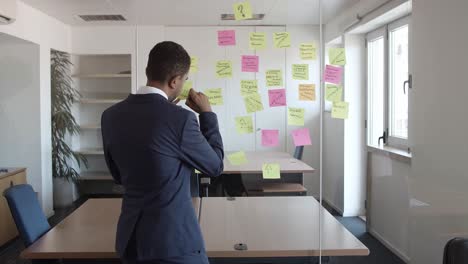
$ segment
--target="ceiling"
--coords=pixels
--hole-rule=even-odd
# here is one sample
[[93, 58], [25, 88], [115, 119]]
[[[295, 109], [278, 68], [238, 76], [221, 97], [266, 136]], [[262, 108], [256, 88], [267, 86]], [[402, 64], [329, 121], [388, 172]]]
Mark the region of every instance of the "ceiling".
[[[224, 13], [233, 13], [232, 5], [242, 0], [21, 0], [27, 4], [67, 24], [76, 26], [95, 25], [188, 25], [196, 26], [201, 25], [285, 25], [308, 24], [319, 24], [319, 0], [250, 0], [253, 13], [265, 13], [265, 18], [261, 21], [220, 21], [220, 15]], [[323, 23], [326, 23], [342, 11], [356, 4], [360, 0], [323, 0]], [[121, 14], [128, 20], [124, 22], [83, 22], [77, 15]]]

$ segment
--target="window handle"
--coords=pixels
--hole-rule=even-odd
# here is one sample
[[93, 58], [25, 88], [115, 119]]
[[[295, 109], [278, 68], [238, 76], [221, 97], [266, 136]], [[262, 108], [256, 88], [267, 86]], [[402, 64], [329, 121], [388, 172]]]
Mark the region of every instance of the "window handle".
[[403, 91], [405, 95], [406, 93], [406, 85], [408, 85], [408, 88], [412, 88], [412, 76], [410, 73], [409, 76], [408, 80], [406, 80], [403, 84]]
[[387, 142], [387, 135], [386, 131], [384, 131], [382, 136], [378, 138], [378, 145], [380, 145], [380, 141], [382, 140], [384, 144], [384, 146]]

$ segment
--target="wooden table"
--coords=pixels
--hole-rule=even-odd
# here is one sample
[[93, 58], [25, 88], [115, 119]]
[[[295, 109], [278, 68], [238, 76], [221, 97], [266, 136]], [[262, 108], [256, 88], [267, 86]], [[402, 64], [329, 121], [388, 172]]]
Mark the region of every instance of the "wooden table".
[[[284, 257], [296, 257], [319, 256], [320, 252], [319, 245], [319, 213], [320, 211], [323, 229], [322, 238], [322, 256], [345, 256], [368, 255], [370, 251], [312, 197], [237, 197], [232, 201], [222, 197], [202, 198], [200, 222], [206, 245], [208, 257], [223, 258]], [[234, 246], [240, 243], [246, 245], [248, 250], [235, 250]]]
[[[21, 257], [28, 259], [114, 259], [118, 257], [115, 251], [115, 239], [117, 224], [121, 209], [121, 199], [90, 199], [32, 245], [22, 252]], [[200, 198], [191, 198], [198, 217], [200, 210]]]

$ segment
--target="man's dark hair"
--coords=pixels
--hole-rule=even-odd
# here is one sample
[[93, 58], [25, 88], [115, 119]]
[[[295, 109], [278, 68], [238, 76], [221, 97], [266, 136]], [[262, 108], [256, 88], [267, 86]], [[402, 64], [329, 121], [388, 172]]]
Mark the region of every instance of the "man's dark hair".
[[189, 55], [185, 49], [180, 45], [174, 42], [168, 41], [157, 43], [150, 52], [147, 66], [146, 73], [148, 80], [152, 81], [165, 82], [176, 76], [187, 74], [190, 68], [191, 59]]

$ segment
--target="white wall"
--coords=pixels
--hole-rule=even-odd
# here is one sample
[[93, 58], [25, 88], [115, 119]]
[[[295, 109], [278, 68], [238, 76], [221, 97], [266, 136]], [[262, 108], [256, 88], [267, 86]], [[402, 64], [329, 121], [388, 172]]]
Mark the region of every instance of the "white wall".
[[[35, 110], [40, 113], [39, 117], [40, 122], [36, 128], [36, 132], [40, 137], [40, 153], [23, 153], [27, 158], [35, 159], [37, 155], [40, 159], [40, 165], [38, 170], [31, 171], [28, 167], [28, 181], [33, 184], [34, 189], [39, 192], [41, 203], [46, 214], [50, 216], [53, 212], [52, 191], [51, 131], [50, 73], [50, 49], [56, 49], [66, 51], [70, 51], [70, 28], [66, 25], [19, 1], [18, 2], [17, 19], [13, 24], [0, 26], [0, 33], [4, 33], [39, 45], [39, 59], [38, 66], [40, 77], [38, 92], [38, 96], [39, 104]], [[26, 118], [25, 123], [31, 120]], [[22, 165], [20, 160], [17, 165]], [[4, 151], [12, 151], [12, 149], [8, 149]]]
[[428, 204], [427, 206], [410, 207], [410, 253], [411, 263], [433, 264], [442, 262], [443, 247], [447, 240], [455, 236], [468, 237], [468, 181], [467, 172], [468, 142], [466, 138], [468, 128], [466, 102], [468, 91], [466, 84], [468, 53], [464, 51], [468, 45], [468, 36], [466, 27], [468, 20], [466, 13], [468, 9], [468, 1], [464, 0], [413, 0], [412, 30], [413, 48], [412, 56], [413, 70], [413, 88], [411, 92], [414, 99], [412, 115], [414, 136], [413, 141], [413, 158], [410, 173], [410, 196]]

